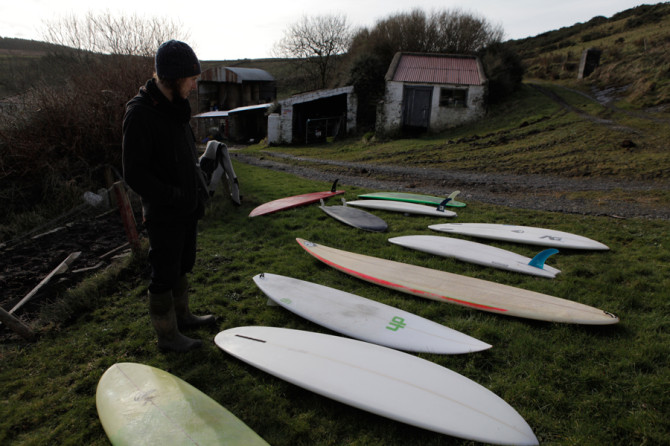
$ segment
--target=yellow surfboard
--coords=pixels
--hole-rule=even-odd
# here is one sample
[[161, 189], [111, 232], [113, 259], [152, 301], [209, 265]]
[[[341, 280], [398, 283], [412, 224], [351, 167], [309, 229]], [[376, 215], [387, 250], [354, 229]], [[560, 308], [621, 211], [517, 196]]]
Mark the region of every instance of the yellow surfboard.
[[163, 446], [176, 445], [210, 445], [269, 446], [266, 442], [240, 420], [210, 397], [186, 382], [167, 372], [150, 366], [134, 363], [118, 363], [111, 366], [103, 375], [98, 384], [96, 394], [96, 406], [103, 427], [112, 445], [159, 445]]

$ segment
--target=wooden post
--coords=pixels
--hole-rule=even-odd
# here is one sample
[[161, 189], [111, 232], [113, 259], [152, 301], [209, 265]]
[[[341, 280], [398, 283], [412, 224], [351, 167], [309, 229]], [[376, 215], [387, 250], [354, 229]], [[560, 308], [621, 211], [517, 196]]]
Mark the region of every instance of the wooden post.
[[140, 244], [134, 215], [123, 183], [119, 181], [114, 183], [113, 188], [116, 200], [121, 216], [129, 243], [133, 252], [138, 252], [140, 249]]
[[64, 260], [53, 270], [35, 287], [20, 301], [9, 311], [10, 314], [13, 313], [20, 308], [27, 302], [43, 287], [55, 276], [63, 273], [68, 270], [70, 264], [80, 256], [82, 252], [75, 252], [71, 254]]
[[25, 325], [19, 320], [15, 317], [0, 307], [0, 321], [16, 333], [22, 337], [27, 340], [32, 340], [35, 336], [31, 329]]

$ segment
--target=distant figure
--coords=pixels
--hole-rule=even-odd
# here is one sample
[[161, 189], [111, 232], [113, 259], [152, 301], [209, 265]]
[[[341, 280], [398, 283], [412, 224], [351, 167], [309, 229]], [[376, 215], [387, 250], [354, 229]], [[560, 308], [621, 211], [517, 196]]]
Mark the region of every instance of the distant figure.
[[183, 352], [199, 347], [203, 342], [182, 335], [180, 329], [212, 323], [215, 318], [211, 315], [199, 317], [191, 314], [189, 309], [188, 282], [186, 274], [191, 272], [195, 262], [196, 250], [197, 222], [204, 214], [204, 205], [208, 198], [207, 185], [198, 166], [194, 135], [190, 126], [191, 110], [188, 97], [195, 88], [201, 68], [194, 51], [184, 42], [170, 40], [160, 45], [155, 56], [155, 74], [127, 104], [123, 125], [123, 169], [126, 182], [142, 199], [143, 215], [150, 242], [149, 260], [151, 268], [151, 278], [149, 286], [149, 311], [152, 324], [157, 334], [159, 349]]

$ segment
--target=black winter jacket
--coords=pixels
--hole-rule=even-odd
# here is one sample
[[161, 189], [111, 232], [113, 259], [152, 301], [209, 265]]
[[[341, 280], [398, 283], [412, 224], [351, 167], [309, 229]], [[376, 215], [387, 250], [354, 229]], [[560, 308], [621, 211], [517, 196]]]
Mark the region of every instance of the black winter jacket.
[[198, 166], [194, 135], [189, 124], [191, 112], [188, 100], [169, 101], [160, 91], [152, 78], [127, 105], [123, 123], [123, 168], [125, 181], [142, 199], [144, 218], [148, 221], [161, 219], [166, 220], [182, 219], [194, 216], [199, 219], [204, 211], [204, 204], [208, 196], [202, 174]]

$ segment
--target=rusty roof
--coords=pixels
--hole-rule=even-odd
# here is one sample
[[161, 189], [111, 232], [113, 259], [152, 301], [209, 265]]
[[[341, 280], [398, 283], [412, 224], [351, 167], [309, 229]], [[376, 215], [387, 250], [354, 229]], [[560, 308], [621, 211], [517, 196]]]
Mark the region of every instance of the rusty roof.
[[485, 82], [480, 71], [477, 57], [441, 55], [435, 55], [401, 54], [391, 80], [401, 82], [414, 82], [440, 84], [481, 85]]
[[228, 67], [220, 66], [218, 67], [211, 68], [201, 73], [200, 80], [203, 81], [209, 81], [235, 83], [240, 83], [252, 81], [263, 82], [268, 82], [275, 81], [274, 77], [264, 70], [255, 68]]

